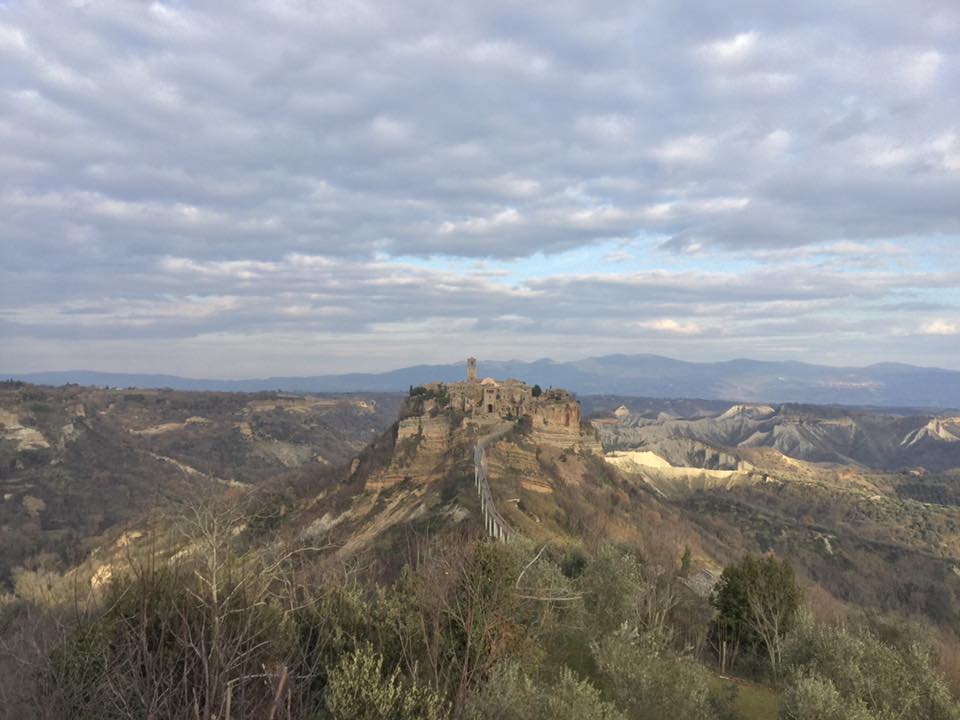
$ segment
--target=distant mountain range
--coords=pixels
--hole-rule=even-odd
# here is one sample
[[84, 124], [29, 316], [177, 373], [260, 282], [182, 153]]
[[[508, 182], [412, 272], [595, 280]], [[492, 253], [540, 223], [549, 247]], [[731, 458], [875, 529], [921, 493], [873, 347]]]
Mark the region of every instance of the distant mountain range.
[[[479, 361], [481, 377], [514, 378], [544, 386], [564, 387], [580, 394], [610, 394], [664, 398], [695, 398], [778, 403], [788, 402], [922, 408], [960, 408], [960, 371], [887, 363], [861, 367], [835, 367], [787, 361], [759, 361], [744, 359], [702, 363], [688, 362], [655, 355], [611, 355], [567, 362], [544, 359], [531, 362], [513, 361]], [[191, 379], [177, 376], [69, 371], [4, 375], [0, 377], [47, 385], [78, 384], [84, 385], [240, 392], [279, 390], [294, 392], [402, 392], [413, 386], [435, 381], [452, 382], [465, 378], [465, 363], [437, 365], [420, 365], [379, 373], [357, 373], [303, 377], [274, 377], [244, 380]]]

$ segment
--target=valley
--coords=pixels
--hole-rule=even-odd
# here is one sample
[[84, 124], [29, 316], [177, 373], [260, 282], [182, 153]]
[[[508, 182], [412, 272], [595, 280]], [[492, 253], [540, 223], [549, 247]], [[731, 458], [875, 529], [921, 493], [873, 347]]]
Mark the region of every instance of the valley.
[[[233, 394], [160, 390], [111, 390], [6, 384], [0, 405], [3, 563], [8, 618], [33, 607], [73, 602], [79, 587], [91, 603], [142, 563], [179, 563], [196, 556], [207, 540], [191, 534], [192, 518], [217, 513], [218, 541], [247, 558], [296, 557], [289, 583], [334, 576], [365, 587], [393, 586], [443, 546], [450, 550], [492, 535], [534, 564], [545, 553], [559, 563], [598, 562], [610, 548], [635, 548], [647, 568], [682, 584], [669, 592], [698, 620], [675, 618], [676, 642], [694, 649], [701, 663], [713, 663], [706, 628], [710, 600], [726, 569], [745, 556], [774, 554], [791, 564], [810, 612], [821, 621], [869, 618], [871, 623], [912, 623], [940, 650], [943, 671], [960, 688], [956, 628], [960, 626], [960, 447], [956, 416], [880, 413], [858, 409], [601, 396], [577, 398], [565, 391], [471, 375], [466, 381], [412, 387], [406, 395], [300, 396], [282, 393]], [[764, 680], [762, 672], [743, 665], [741, 673]], [[743, 678], [744, 699], [755, 693]]]
[[336, 466], [347, 462], [394, 420], [400, 401], [399, 396], [382, 394], [325, 396], [297, 396], [275, 393], [246, 395], [138, 389], [111, 390], [70, 386], [51, 388], [6, 382], [0, 385], [0, 587], [13, 588], [15, 567], [36, 571], [61, 571], [83, 560], [107, 532], [137, 518], [140, 514], [169, 504], [251, 486], [305, 465]]

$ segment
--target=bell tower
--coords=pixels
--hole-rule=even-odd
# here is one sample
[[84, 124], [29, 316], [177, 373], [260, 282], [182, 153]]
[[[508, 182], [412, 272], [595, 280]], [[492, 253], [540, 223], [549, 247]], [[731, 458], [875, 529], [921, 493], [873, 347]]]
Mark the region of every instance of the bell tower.
[[467, 359], [467, 382], [476, 382], [477, 378], [477, 361], [475, 357], [471, 357]]

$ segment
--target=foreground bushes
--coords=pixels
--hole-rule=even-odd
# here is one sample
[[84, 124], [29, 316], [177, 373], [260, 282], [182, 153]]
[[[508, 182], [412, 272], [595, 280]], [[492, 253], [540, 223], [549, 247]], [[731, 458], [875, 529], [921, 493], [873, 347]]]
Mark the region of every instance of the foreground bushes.
[[[521, 540], [505, 545], [462, 537], [424, 544], [392, 584], [347, 582], [344, 572], [318, 572], [316, 560], [297, 564], [298, 552], [244, 552], [236, 536], [209, 518], [197, 518], [187, 552], [177, 559], [133, 561], [128, 576], [116, 578], [91, 606], [72, 608], [47, 646], [39, 647], [19, 698], [6, 704], [21, 718], [244, 720], [266, 718], [274, 720], [525, 720], [544, 717], [574, 720], [733, 720], [733, 693], [712, 690], [711, 675], [691, 651], [694, 625], [707, 629], [712, 620], [680, 580], [680, 558], [605, 546], [593, 552], [536, 547]], [[825, 627], [801, 613], [791, 621], [780, 648], [786, 681], [781, 716], [784, 720], [888, 720], [910, 717], [949, 720], [960, 718], [928, 652], [915, 643], [885, 644], [869, 631]]]
[[467, 720], [539, 720], [544, 717], [559, 720], [625, 720], [625, 716], [610, 702], [605, 701], [598, 690], [588, 682], [579, 679], [568, 669], [563, 670], [555, 684], [538, 682], [529, 675], [515, 662], [507, 662], [496, 669], [489, 681], [470, 698], [466, 713]]
[[289, 670], [296, 657], [292, 617], [272, 590], [269, 576], [229, 560], [208, 576], [196, 564], [177, 564], [140, 568], [135, 576], [111, 583], [98, 606], [76, 618], [39, 677], [40, 690], [52, 717], [99, 718], [176, 717], [188, 710], [198, 717], [266, 716], [280, 700]]
[[343, 657], [332, 672], [325, 694], [325, 704], [331, 718], [335, 720], [442, 720], [448, 716], [446, 704], [438, 694], [416, 682], [404, 683], [397, 667], [387, 676], [384, 671], [384, 657], [373, 650], [372, 646], [366, 645]]
[[900, 646], [884, 642], [867, 627], [831, 626], [815, 622], [810, 615], [801, 614], [796, 629], [787, 636], [785, 657], [793, 676], [786, 691], [780, 717], [786, 720], [829, 720], [834, 717], [861, 720], [886, 720], [896, 718], [923, 718], [927, 720], [959, 720], [960, 711], [937, 667], [930, 649], [915, 640], [908, 640]]
[[782, 699], [779, 716], [783, 720], [874, 720], [861, 700], [843, 698], [831, 681], [816, 675], [809, 676], [798, 674], [786, 689]]
[[633, 629], [623, 628], [600, 641], [596, 647], [597, 660], [606, 677], [619, 706], [627, 710], [630, 717], [643, 718], [683, 718], [687, 720], [715, 720], [730, 716], [733, 698], [725, 697], [711, 691], [708, 682], [709, 675], [702, 665], [689, 656], [672, 649], [668, 637], [648, 631], [642, 634]]

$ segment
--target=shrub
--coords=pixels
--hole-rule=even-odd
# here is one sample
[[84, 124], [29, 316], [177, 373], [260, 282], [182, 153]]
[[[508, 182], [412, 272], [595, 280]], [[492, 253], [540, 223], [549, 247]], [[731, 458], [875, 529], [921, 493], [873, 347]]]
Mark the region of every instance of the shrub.
[[870, 713], [879, 718], [896, 717], [913, 717], [928, 720], [958, 720], [960, 712], [937, 668], [930, 649], [916, 642], [901, 648], [884, 643], [870, 629], [841, 626], [835, 627], [816, 622], [805, 613], [800, 616], [796, 629], [789, 634], [785, 647], [785, 660], [796, 675], [828, 678], [841, 696], [851, 702], [861, 701]]
[[617, 629], [630, 619], [634, 610], [633, 603], [640, 592], [642, 573], [639, 561], [635, 556], [610, 546], [603, 546], [587, 565], [581, 578], [581, 585], [585, 590], [584, 601], [593, 636], [600, 637]]
[[401, 681], [399, 668], [395, 668], [390, 674], [384, 674], [384, 658], [368, 644], [354, 651], [342, 659], [333, 671], [325, 695], [325, 701], [332, 720], [442, 720], [448, 716], [447, 709], [439, 696], [431, 690], [416, 683], [405, 683]]
[[206, 715], [222, 715], [232, 703], [235, 717], [253, 717], [272, 702], [272, 684], [280, 674], [289, 650], [289, 626], [281, 610], [265, 590], [261, 574], [235, 567], [222, 566], [215, 577], [203, 575], [196, 567], [162, 565], [144, 568], [134, 576], [112, 581], [100, 610], [78, 621], [52, 655], [46, 677], [52, 708], [63, 717], [184, 717], [195, 708]]
[[297, 676], [304, 679], [302, 691], [307, 705], [320, 704], [329, 681], [329, 673], [341, 658], [370, 642], [382, 632], [379, 626], [385, 624], [371, 603], [364, 600], [359, 590], [330, 584], [319, 588], [310, 597], [304, 598], [292, 615], [295, 650], [295, 657], [292, 666]]
[[867, 710], [863, 703], [857, 700], [844, 700], [831, 681], [815, 675], [804, 675], [800, 674], [787, 687], [782, 698], [779, 713], [780, 720], [873, 720], [873, 717]]
[[517, 663], [507, 662], [498, 667], [486, 685], [469, 700], [466, 713], [467, 720], [539, 720], [544, 717], [553, 720], [626, 720], [613, 704], [603, 700], [599, 691], [587, 681], [578, 679], [569, 669], [564, 669], [555, 685], [547, 686], [538, 684], [525, 673]]
[[668, 638], [652, 633], [641, 634], [624, 627], [595, 645], [594, 650], [599, 666], [608, 680], [613, 695], [618, 705], [632, 717], [645, 718], [682, 718], [686, 720], [713, 720], [728, 716], [731, 699], [711, 691], [708, 681], [709, 673], [689, 655], [673, 653]]

